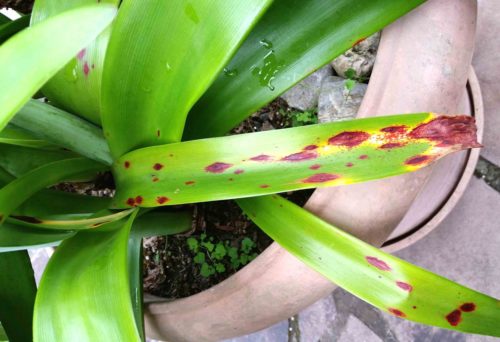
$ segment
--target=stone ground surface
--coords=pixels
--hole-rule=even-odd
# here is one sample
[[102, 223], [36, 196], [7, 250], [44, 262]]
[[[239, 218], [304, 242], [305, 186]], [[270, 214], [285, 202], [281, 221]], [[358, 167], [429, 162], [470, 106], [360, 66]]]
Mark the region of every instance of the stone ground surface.
[[[399, 257], [494, 297], [500, 298], [500, 240], [498, 216], [500, 212], [500, 121], [500, 41], [500, 0], [479, 0], [479, 17], [477, 43], [473, 63], [482, 88], [486, 119], [486, 123], [481, 160], [478, 164], [475, 175], [463, 197], [453, 211], [434, 232], [410, 247], [398, 253]], [[256, 342], [264, 341], [287, 342], [346, 342], [351, 341], [374, 342], [386, 341], [451, 342], [477, 342], [500, 341], [496, 338], [465, 334], [425, 326], [402, 320], [378, 310], [338, 288], [329, 296], [307, 308], [291, 320], [281, 322], [263, 331], [226, 341], [227, 342]]]

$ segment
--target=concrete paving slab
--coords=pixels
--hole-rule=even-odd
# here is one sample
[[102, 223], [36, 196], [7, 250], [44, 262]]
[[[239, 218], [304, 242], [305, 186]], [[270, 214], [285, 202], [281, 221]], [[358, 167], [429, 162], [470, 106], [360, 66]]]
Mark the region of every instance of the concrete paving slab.
[[500, 30], [500, 1], [496, 0], [479, 0], [478, 22], [477, 31], [476, 46], [474, 54], [473, 63], [482, 89], [485, 113], [485, 125], [484, 142], [485, 147], [482, 152], [483, 156], [497, 165], [500, 165], [500, 131], [500, 40], [499, 36]]

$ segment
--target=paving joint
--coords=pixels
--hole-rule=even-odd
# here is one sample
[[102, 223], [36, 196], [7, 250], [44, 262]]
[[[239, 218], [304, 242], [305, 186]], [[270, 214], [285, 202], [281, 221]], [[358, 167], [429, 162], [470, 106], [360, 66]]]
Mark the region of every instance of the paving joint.
[[288, 342], [301, 342], [301, 333], [299, 325], [299, 316], [298, 314], [293, 316], [288, 319]]
[[496, 165], [487, 159], [481, 156], [478, 161], [474, 174], [476, 177], [481, 179], [493, 189], [500, 193], [500, 167]]

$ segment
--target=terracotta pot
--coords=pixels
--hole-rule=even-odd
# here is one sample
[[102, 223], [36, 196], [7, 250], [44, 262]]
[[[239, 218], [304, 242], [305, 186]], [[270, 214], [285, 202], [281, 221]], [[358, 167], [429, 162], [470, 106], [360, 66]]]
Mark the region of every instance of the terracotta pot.
[[[375, 66], [366, 95], [357, 117], [388, 114], [430, 111], [441, 113], [457, 113], [466, 87], [474, 43], [477, 9], [475, 0], [431, 0], [408, 15], [386, 28], [383, 32]], [[152, 338], [171, 341], [215, 341], [245, 334], [265, 328], [298, 312], [331, 292], [336, 286], [274, 243], [251, 263], [234, 275], [211, 289], [190, 297], [170, 302], [147, 303], [145, 312], [146, 334]], [[410, 210], [418, 195], [435, 170], [448, 160], [438, 165], [407, 175], [345, 187], [317, 189], [305, 207], [311, 212], [374, 245], [382, 245]], [[464, 171], [462, 162], [453, 162], [456, 178], [442, 191], [445, 195], [434, 198], [434, 207], [425, 209], [432, 213], [444, 206], [445, 210], [423, 218], [430, 222], [438, 222], [450, 209], [470, 177], [472, 165], [477, 157], [477, 151], [465, 158], [470, 161]], [[404, 242], [391, 246], [393, 250], [415, 241], [438, 224], [432, 224]], [[477, 83], [472, 76], [470, 87], [477, 90]], [[424, 215], [416, 215], [415, 222], [421, 220]], [[460, 190], [452, 193], [457, 183]], [[423, 211], [417, 207], [417, 213]], [[441, 176], [437, 180], [441, 184]]]

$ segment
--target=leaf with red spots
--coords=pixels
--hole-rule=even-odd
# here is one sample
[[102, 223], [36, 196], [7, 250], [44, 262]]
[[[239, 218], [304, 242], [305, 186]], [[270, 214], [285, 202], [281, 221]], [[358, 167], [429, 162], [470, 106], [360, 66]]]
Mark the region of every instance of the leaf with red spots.
[[296, 257], [341, 287], [382, 310], [400, 318], [448, 329], [471, 333], [500, 336], [500, 325], [498, 321], [500, 314], [500, 301], [453, 282], [384, 252], [354, 237], [331, 225], [305, 210], [277, 195], [251, 198], [238, 199], [237, 202], [247, 215], [269, 236]]
[[[114, 208], [127, 208], [131, 206], [153, 207], [160, 205], [156, 200], [159, 195], [171, 199], [161, 205], [170, 205], [254, 196], [300, 189], [351, 184], [414, 171], [447, 154], [461, 148], [475, 146], [475, 126], [471, 120], [465, 128], [467, 143], [459, 143], [447, 146], [436, 146], [442, 142], [434, 139], [411, 137], [413, 130], [438, 119], [432, 113], [421, 113], [362, 119], [287, 129], [192, 141], [145, 148], [131, 152], [118, 159], [113, 167], [117, 189], [113, 204]], [[384, 128], [405, 126], [405, 133], [393, 134], [394, 129], [384, 132]], [[144, 199], [141, 204], [134, 200], [139, 193]], [[185, 186], [188, 180], [196, 181], [196, 186]]]
[[[109, 27], [100, 34], [95, 36], [81, 45], [64, 68], [59, 67], [60, 71], [48, 82], [43, 86], [43, 94], [60, 107], [79, 115], [95, 123], [100, 123], [100, 99], [103, 64], [111, 28]], [[82, 7], [96, 4], [96, 0], [74, 0], [70, 1], [56, 0], [36, 0], [31, 16], [31, 24], [33, 25], [41, 23], [62, 13]], [[117, 8], [120, 0], [105, 0], [101, 2], [107, 6]], [[85, 28], [80, 26], [79, 31], [84, 32]]]

